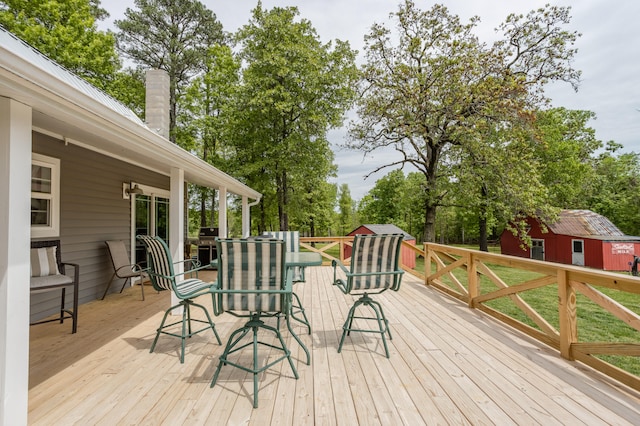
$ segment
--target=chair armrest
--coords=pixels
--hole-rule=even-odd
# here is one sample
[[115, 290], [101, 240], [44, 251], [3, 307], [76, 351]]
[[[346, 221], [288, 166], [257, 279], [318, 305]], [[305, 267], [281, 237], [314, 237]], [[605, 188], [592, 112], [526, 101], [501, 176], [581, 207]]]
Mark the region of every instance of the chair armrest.
[[66, 266], [70, 266], [74, 269], [73, 276], [73, 281], [76, 286], [79, 282], [79, 264], [66, 262], [61, 262], [62, 269], [60, 272], [66, 275]]
[[334, 270], [333, 275], [333, 283], [331, 284], [338, 286], [343, 293], [347, 294], [350, 291], [347, 287], [347, 282], [337, 277], [337, 269], [340, 268], [344, 273], [348, 275], [349, 271], [339, 260], [332, 260], [332, 265]]
[[138, 263], [135, 264], [123, 265], [116, 270], [117, 274], [124, 270], [125, 271], [130, 271], [143, 273], [144, 272], [149, 268], [143, 267]]
[[[292, 295], [292, 281], [288, 278], [284, 289], [263, 289], [265, 290], [257, 289], [220, 289], [218, 281], [210, 289], [212, 295], [213, 311], [215, 316], [221, 315], [224, 311], [221, 306], [222, 304], [220, 297], [225, 294], [277, 294]], [[287, 305], [291, 304], [291, 298], [289, 297], [284, 300]], [[283, 306], [283, 311], [286, 312], [290, 309], [288, 306]]]
[[198, 271], [206, 269], [209, 265], [201, 265], [199, 260], [195, 259], [185, 259], [181, 261], [174, 262], [173, 265], [183, 264], [186, 269], [188, 264], [192, 265], [188, 269], [181, 273], [177, 273], [173, 276], [175, 277], [191, 273], [195, 273], [195, 277], [198, 278]]

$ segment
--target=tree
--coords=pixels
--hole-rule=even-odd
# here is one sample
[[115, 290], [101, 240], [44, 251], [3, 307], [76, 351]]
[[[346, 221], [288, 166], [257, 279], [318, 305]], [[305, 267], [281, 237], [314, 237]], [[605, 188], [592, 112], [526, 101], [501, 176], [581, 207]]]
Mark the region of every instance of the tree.
[[[178, 116], [178, 124], [176, 133], [183, 147], [199, 154], [202, 159], [231, 174], [232, 170], [229, 166], [230, 147], [226, 143], [230, 138], [231, 124], [236, 106], [237, 94], [239, 87], [239, 79], [240, 63], [234, 56], [230, 47], [218, 44], [210, 47], [208, 55], [205, 59], [205, 72], [192, 80], [179, 102], [181, 112]], [[200, 195], [200, 227], [213, 226], [215, 215], [215, 192], [212, 188], [200, 187], [198, 191]], [[212, 214], [207, 217], [207, 210]]]
[[598, 156], [595, 162], [595, 173], [596, 177], [591, 194], [588, 198], [588, 208], [608, 218], [628, 235], [640, 235], [640, 174], [640, 154], [634, 152], [626, 153], [619, 153], [622, 146], [611, 141], [606, 144], [606, 150]]
[[194, 76], [205, 68], [205, 60], [209, 46], [224, 42], [222, 26], [213, 13], [197, 0], [174, 1], [170, 0], [134, 0], [137, 10], [126, 8], [125, 19], [114, 21], [119, 30], [117, 34], [117, 45], [120, 51], [136, 63], [147, 67], [166, 70], [170, 79], [170, 136], [172, 141], [176, 142], [175, 130], [177, 117], [177, 101], [180, 97], [184, 88]]
[[538, 136], [541, 142], [538, 146], [537, 155], [541, 162], [542, 182], [549, 190], [550, 204], [560, 208], [571, 209], [588, 208], [586, 203], [593, 192], [593, 187], [596, 181], [595, 168], [595, 152], [602, 148], [602, 142], [595, 137], [595, 130], [587, 126], [588, 122], [596, 117], [591, 111], [569, 110], [562, 108], [553, 108], [553, 109], [538, 111], [535, 124]]
[[355, 203], [351, 197], [349, 188], [347, 184], [343, 184], [339, 186], [338, 203], [338, 207], [339, 211], [338, 224], [339, 235], [345, 235], [349, 232], [357, 227], [355, 220]]
[[402, 227], [401, 219], [404, 215], [402, 201], [405, 195], [405, 176], [401, 170], [394, 170], [383, 177], [377, 180], [374, 186], [368, 193], [368, 197], [364, 198], [365, 202], [361, 204], [360, 216], [366, 223], [382, 223], [380, 224], [392, 223]]
[[[348, 147], [368, 152], [389, 146], [401, 153], [402, 159], [377, 168], [412, 165], [425, 176], [424, 235], [425, 241], [434, 241], [437, 206], [452, 205], [461, 179], [486, 166], [484, 160], [492, 157], [492, 145], [498, 141], [489, 137], [500, 132], [512, 132], [515, 138], [530, 129], [534, 110], [545, 101], [543, 89], [547, 82], [561, 80], [577, 85], [579, 74], [569, 64], [576, 51], [570, 47], [579, 34], [563, 31], [559, 28], [569, 21], [568, 8], [547, 6], [524, 16], [511, 14], [500, 28], [503, 32], [503, 38], [491, 46], [481, 43], [472, 32], [479, 18], [473, 17], [468, 24], [463, 24], [442, 5], [436, 5], [424, 12], [417, 9], [412, 1], [406, 0], [394, 15], [398, 30], [397, 38], [382, 24], [374, 24], [365, 39], [366, 63], [363, 67], [358, 106], [359, 122], [350, 123]], [[480, 186], [465, 195], [464, 201], [478, 206], [491, 200], [486, 198], [486, 192]], [[527, 192], [530, 187], [527, 180], [521, 180], [521, 191]], [[511, 137], [500, 137], [499, 142], [510, 144]], [[478, 153], [477, 159], [469, 157], [474, 152]]]
[[415, 172], [410, 173], [405, 177], [401, 170], [394, 170], [377, 180], [374, 186], [361, 200], [358, 207], [358, 215], [360, 223], [389, 223], [394, 224], [421, 240], [421, 235], [424, 200], [424, 177], [421, 173]]
[[[294, 7], [280, 8], [264, 11], [259, 1], [249, 24], [241, 28], [237, 34], [241, 58], [246, 65], [242, 73], [242, 90], [238, 102], [239, 108], [235, 131], [235, 146], [239, 169], [255, 189], [266, 186], [274, 188], [273, 198], [265, 196], [261, 201], [263, 211], [269, 208], [265, 203], [276, 202], [279, 230], [289, 230], [290, 207], [296, 205], [295, 198], [304, 196], [305, 192], [299, 190], [311, 179], [315, 182], [325, 182], [333, 169], [328, 166], [333, 159], [326, 136], [328, 129], [341, 125], [344, 113], [352, 103], [354, 92], [352, 88], [356, 78], [355, 55], [347, 43], [337, 40], [333, 43], [322, 44], [315, 30], [307, 19], [296, 20], [298, 9]], [[318, 172], [313, 176], [307, 172], [314, 167]]]
[[96, 22], [109, 16], [100, 6], [99, 0], [71, 0], [49, 1], [5, 0], [0, 2], [0, 25], [37, 49], [45, 55], [97, 87], [107, 91], [121, 65], [115, 47], [115, 36], [110, 32], [98, 31]]

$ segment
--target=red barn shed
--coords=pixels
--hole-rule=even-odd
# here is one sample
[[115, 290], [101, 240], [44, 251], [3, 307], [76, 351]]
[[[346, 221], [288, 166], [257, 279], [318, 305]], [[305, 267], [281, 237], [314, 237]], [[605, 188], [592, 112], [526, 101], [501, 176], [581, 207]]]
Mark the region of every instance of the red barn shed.
[[[368, 224], [366, 225], [362, 225], [347, 235], [350, 236], [354, 236], [357, 234], [404, 234], [403, 241], [415, 246], [416, 242], [415, 238], [396, 226], [391, 224]], [[415, 268], [416, 260], [416, 255], [414, 251], [409, 248], [401, 247], [401, 258], [404, 265], [410, 268]], [[351, 257], [351, 247], [345, 247], [345, 257]]]
[[556, 222], [546, 224], [548, 232], [543, 233], [539, 222], [532, 218], [526, 219], [530, 228], [529, 235], [532, 240], [532, 247], [524, 250], [520, 247], [521, 241], [508, 230], [503, 231], [500, 240], [502, 254], [511, 255], [573, 265], [585, 266], [598, 269], [617, 271], [629, 270], [629, 262], [632, 262], [636, 254], [640, 255], [640, 237], [624, 235], [608, 218], [588, 210], [562, 210]]

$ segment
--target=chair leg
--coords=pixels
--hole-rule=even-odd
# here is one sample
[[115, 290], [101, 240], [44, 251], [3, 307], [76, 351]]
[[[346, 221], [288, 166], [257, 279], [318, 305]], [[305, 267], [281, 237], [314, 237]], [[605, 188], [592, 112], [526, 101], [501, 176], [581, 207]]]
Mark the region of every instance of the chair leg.
[[129, 279], [131, 278], [127, 277], [124, 282], [122, 287], [121, 288], [120, 293], [122, 293], [126, 285], [129, 281]]
[[[152, 353], [157, 343], [160, 334], [165, 334], [181, 338], [180, 363], [184, 363], [184, 359], [186, 339], [205, 330], [212, 329], [218, 343], [221, 344], [221, 341], [214, 324], [208, 312], [204, 306], [195, 303], [189, 299], [185, 299], [178, 304], [171, 307], [166, 311], [164, 315], [153, 342], [150, 351]], [[171, 311], [180, 306], [183, 308], [182, 316], [181, 320], [166, 325], [166, 321]], [[197, 307], [203, 310], [207, 318], [207, 321], [191, 318], [191, 306]], [[178, 324], [181, 326], [181, 334], [165, 331], [165, 329]], [[206, 324], [206, 327], [193, 331], [191, 321]]]
[[289, 331], [294, 338], [302, 348], [306, 354], [307, 360], [306, 364], [310, 366], [310, 353], [308, 349], [297, 335], [293, 330], [291, 326], [290, 320], [290, 316], [288, 315], [287, 315], [285, 321], [286, 319], [287, 326]]
[[60, 314], [60, 322], [62, 325], [64, 321], [65, 305], [65, 299], [66, 289], [64, 286], [62, 289], [61, 301]]
[[78, 303], [79, 291], [79, 283], [76, 275], [75, 284], [73, 288], [73, 301], [72, 322], [72, 334], [77, 333], [78, 313], [78, 307], [79, 301]]
[[142, 274], [140, 274], [139, 279], [141, 289], [142, 297], [142, 301], [145, 301], [144, 288], [144, 278]]
[[[350, 334], [351, 331], [375, 333], [379, 333], [381, 336], [386, 356], [388, 358], [390, 357], [385, 335], [388, 334], [390, 341], [392, 338], [391, 333], [389, 328], [388, 321], [385, 316], [382, 307], [380, 303], [372, 299], [365, 293], [362, 297], [358, 299], [350, 309], [346, 320], [343, 326], [343, 330], [338, 349], [338, 353], [340, 353], [346, 336]], [[379, 330], [365, 329], [357, 329], [353, 328], [353, 320], [356, 319], [375, 320], [378, 325]], [[364, 317], [355, 315], [356, 310], [360, 305], [369, 307], [375, 312], [375, 317]]]
[[[261, 320], [259, 315], [255, 314], [243, 327], [234, 331], [229, 338], [224, 351], [220, 357], [219, 362], [213, 377], [210, 387], [215, 385], [219, 376], [222, 366], [228, 364], [244, 371], [252, 373], [254, 394], [253, 403], [254, 408], [258, 408], [258, 390], [259, 374], [279, 362], [287, 358], [295, 378], [298, 379], [299, 375], [291, 358], [291, 354], [287, 347], [281, 334], [278, 329], [267, 325]], [[253, 360], [251, 369], [228, 360], [229, 355], [241, 350], [248, 346], [252, 346]], [[259, 367], [258, 348], [259, 344], [278, 350], [282, 351], [283, 355], [277, 359], [263, 366]], [[280, 343], [280, 347], [267, 343], [258, 341], [258, 329], [264, 329], [274, 332]], [[241, 344], [241, 341], [251, 330], [252, 336], [251, 342]]]
[[156, 335], [150, 349], [150, 353], [153, 353], [155, 347], [160, 335], [163, 331], [162, 331], [165, 327], [165, 322], [170, 312], [174, 309], [180, 305], [175, 305], [168, 309], [165, 313], [161, 322], [160, 326], [157, 330]]
[[101, 299], [102, 300], [104, 300], [116, 275], [115, 271], [112, 275], [110, 280], [107, 286]]

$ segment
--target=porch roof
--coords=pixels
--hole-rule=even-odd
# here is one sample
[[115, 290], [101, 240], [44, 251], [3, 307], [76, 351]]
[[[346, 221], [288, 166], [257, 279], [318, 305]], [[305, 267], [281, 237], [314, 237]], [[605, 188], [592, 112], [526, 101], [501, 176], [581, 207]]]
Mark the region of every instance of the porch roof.
[[261, 194], [152, 131], [127, 107], [48, 58], [0, 26], [0, 96], [10, 98], [30, 106], [33, 112], [33, 126], [35, 130], [74, 144], [168, 176], [176, 168], [184, 170], [185, 180], [200, 185], [219, 189], [225, 187], [228, 192], [258, 200]]

